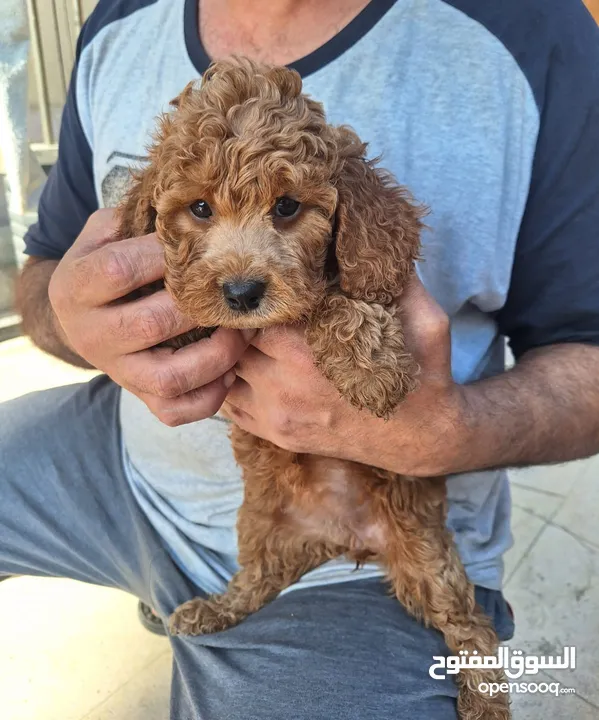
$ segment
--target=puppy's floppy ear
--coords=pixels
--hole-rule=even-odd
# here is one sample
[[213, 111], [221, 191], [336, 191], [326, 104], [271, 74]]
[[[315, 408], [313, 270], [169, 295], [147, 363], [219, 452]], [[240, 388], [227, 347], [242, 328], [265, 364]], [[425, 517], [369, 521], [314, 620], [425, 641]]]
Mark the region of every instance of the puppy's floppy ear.
[[340, 288], [327, 295], [309, 324], [306, 336], [313, 353], [316, 364], [344, 398], [356, 407], [365, 409], [385, 419], [417, 384], [417, 365], [405, 345], [405, 339], [395, 303], [414, 271], [414, 263], [419, 255], [423, 209], [416, 206], [407, 190], [399, 186], [392, 177], [364, 158], [366, 147], [349, 127], [336, 128], [334, 138], [340, 158], [335, 185], [338, 192], [336, 213], [335, 246]]
[[338, 192], [338, 203], [336, 213], [336, 254], [339, 270], [341, 290], [350, 298], [387, 305], [399, 296], [413, 270], [414, 262], [419, 257], [421, 220], [427, 211], [415, 204], [409, 192], [398, 184], [388, 172], [375, 167], [375, 162], [364, 159], [366, 147], [348, 127], [337, 128], [341, 153], [345, 155], [336, 184]]
[[119, 227], [118, 236], [122, 239], [136, 237], [154, 232], [156, 228], [156, 211], [153, 205], [153, 198], [156, 182], [156, 174], [154, 165], [150, 164], [144, 169], [132, 172], [133, 180], [131, 185], [117, 208], [117, 215], [119, 219]]
[[406, 348], [402, 326], [394, 311], [380, 304], [351, 299], [340, 293], [333, 293], [326, 296], [307, 328], [306, 339], [311, 348], [316, 366], [348, 402], [360, 409], [365, 409], [381, 418], [388, 418], [395, 408], [417, 385], [417, 365]]

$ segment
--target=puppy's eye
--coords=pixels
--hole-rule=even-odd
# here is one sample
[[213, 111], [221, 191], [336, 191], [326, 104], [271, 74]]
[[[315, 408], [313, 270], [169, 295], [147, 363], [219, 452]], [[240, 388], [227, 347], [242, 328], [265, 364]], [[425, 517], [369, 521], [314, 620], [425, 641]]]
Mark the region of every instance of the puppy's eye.
[[289, 218], [295, 215], [299, 209], [300, 203], [294, 199], [284, 196], [277, 199], [274, 208], [274, 212], [275, 216], [283, 218]]
[[212, 211], [208, 203], [202, 200], [198, 200], [190, 205], [190, 210], [195, 217], [202, 219], [208, 218], [212, 215]]

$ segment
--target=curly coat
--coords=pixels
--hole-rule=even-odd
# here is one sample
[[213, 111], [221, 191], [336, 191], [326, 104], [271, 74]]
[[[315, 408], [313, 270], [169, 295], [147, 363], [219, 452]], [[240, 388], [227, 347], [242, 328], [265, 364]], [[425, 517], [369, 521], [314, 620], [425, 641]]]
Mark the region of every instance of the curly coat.
[[[410, 276], [419, 253], [422, 210], [392, 177], [365, 158], [366, 146], [350, 128], [328, 125], [321, 105], [303, 94], [300, 76], [287, 68], [259, 66], [242, 58], [213, 63], [198, 88], [191, 82], [173, 103], [173, 110], [162, 116], [146, 168], [138, 173], [120, 209], [122, 238], [156, 231], [165, 248], [165, 285], [182, 311], [198, 323], [198, 330], [176, 340], [179, 346], [204, 335], [207, 327], [260, 328], [283, 323], [304, 323], [316, 366], [352, 405], [386, 418], [416, 385], [417, 367], [406, 349], [395, 305]], [[224, 594], [190, 600], [172, 615], [170, 626], [172, 633], [197, 634], [220, 631], [239, 623], [313, 568], [342, 554], [359, 564], [371, 559], [384, 567], [395, 595], [414, 617], [442, 632], [452, 654], [465, 650], [494, 655], [498, 642], [489, 620], [475, 604], [474, 594], [445, 525], [446, 501], [445, 481], [406, 477], [351, 462], [285, 451], [234, 426], [231, 434], [235, 456], [243, 471], [245, 494], [238, 516], [239, 570]], [[480, 682], [503, 682], [500, 670], [482, 669], [460, 672], [458, 709], [462, 718], [508, 719], [509, 709], [505, 695], [488, 698], [477, 690]], [[248, 313], [235, 312], [224, 299], [223, 283], [258, 277], [267, 287], [258, 308]], [[278, 218], [271, 212], [277, 199], [288, 196], [302, 204], [294, 218]], [[199, 220], [188, 208], [200, 199], [209, 204], [213, 215]]]

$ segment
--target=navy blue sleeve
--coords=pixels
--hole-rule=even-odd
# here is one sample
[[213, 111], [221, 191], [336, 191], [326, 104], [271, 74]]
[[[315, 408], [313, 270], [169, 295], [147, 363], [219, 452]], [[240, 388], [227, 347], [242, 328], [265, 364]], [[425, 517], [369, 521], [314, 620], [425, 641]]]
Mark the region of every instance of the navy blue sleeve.
[[[88, 218], [98, 207], [93, 178], [92, 152], [82, 128], [77, 105], [76, 83], [77, 62], [71, 77], [66, 104], [63, 111], [59, 139], [58, 159], [50, 172], [40, 198], [38, 209], [38, 221], [30, 227], [25, 236], [25, 252], [29, 255], [46, 258], [60, 259], [78, 236]], [[84, 30], [78, 40], [77, 61], [79, 57]]]
[[517, 242], [509, 291], [505, 304], [496, 318], [500, 332], [508, 338], [514, 354], [517, 358], [529, 350], [550, 344], [579, 342], [599, 345], [599, 28], [580, 0], [496, 0], [487, 4], [476, 0], [446, 0], [486, 26], [510, 51], [527, 78], [535, 97], [539, 111], [540, 124], [528, 198]]
[[578, 2], [560, 0], [562, 7], [555, 13], [560, 25], [556, 27], [554, 42], [549, 46], [544, 82], [536, 87], [540, 108], [540, 128], [528, 200], [519, 235], [507, 303], [497, 317], [501, 332], [507, 336], [516, 358], [533, 348], [555, 343], [576, 342], [599, 344], [599, 29], [584, 7]]

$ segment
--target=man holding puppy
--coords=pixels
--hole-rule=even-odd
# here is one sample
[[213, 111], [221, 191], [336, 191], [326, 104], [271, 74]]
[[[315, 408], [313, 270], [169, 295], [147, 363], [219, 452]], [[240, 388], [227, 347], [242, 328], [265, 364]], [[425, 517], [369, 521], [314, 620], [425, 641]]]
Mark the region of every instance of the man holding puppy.
[[[5, 471], [0, 488], [0, 574], [60, 575], [120, 587], [150, 603], [164, 616], [196, 593], [222, 590], [236, 567], [235, 515], [243, 487], [227, 441], [227, 417], [253, 433], [291, 450], [345, 458], [413, 476], [449, 475], [449, 524], [479, 600], [505, 639], [514, 627], [501, 591], [503, 554], [510, 544], [508, 484], [503, 467], [565, 461], [599, 452], [599, 268], [594, 244], [599, 222], [599, 32], [579, 1], [535, 0], [523, 7], [515, 0], [496, 5], [462, 0], [287, 1], [101, 0], [80, 36], [76, 66], [61, 129], [59, 160], [49, 178], [26, 248], [30, 258], [20, 278], [19, 295], [25, 330], [41, 348], [76, 365], [98, 368], [107, 374], [85, 385], [51, 390], [0, 406], [0, 458]], [[431, 208], [420, 273], [403, 300], [403, 318], [410, 347], [421, 366], [420, 386], [386, 423], [346, 405], [313, 366], [300, 329], [284, 327], [257, 334], [225, 330], [176, 352], [156, 345], [191, 328], [164, 290], [137, 301], [115, 302], [163, 275], [162, 249], [154, 235], [113, 242], [114, 208], [125, 186], [129, 166], [141, 162], [158, 112], [213, 59], [236, 53], [298, 69], [306, 91], [324, 103], [329, 122], [351, 124], [402, 183]], [[317, 569], [259, 613], [224, 634], [174, 641], [172, 718], [312, 718], [455, 718], [455, 686], [429, 677], [431, 657], [445, 652], [439, 635], [420, 626], [387, 593], [376, 565], [358, 571], [342, 559]], [[518, 362], [504, 373], [504, 335]]]

